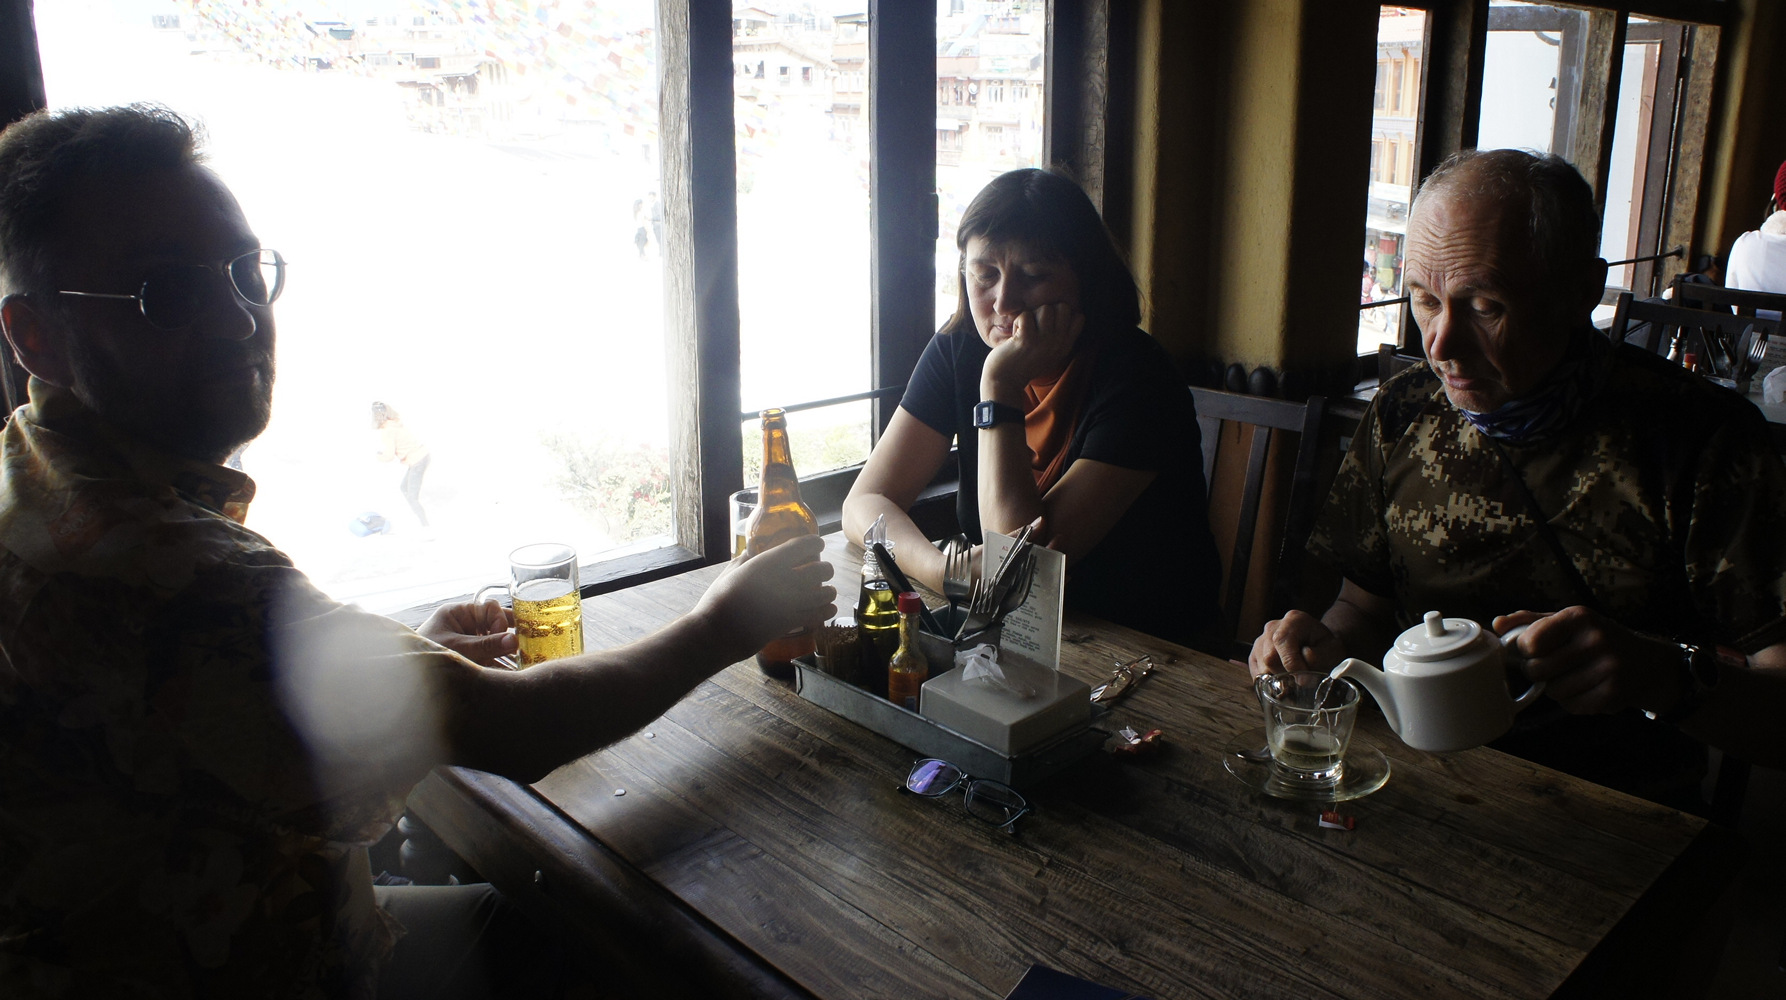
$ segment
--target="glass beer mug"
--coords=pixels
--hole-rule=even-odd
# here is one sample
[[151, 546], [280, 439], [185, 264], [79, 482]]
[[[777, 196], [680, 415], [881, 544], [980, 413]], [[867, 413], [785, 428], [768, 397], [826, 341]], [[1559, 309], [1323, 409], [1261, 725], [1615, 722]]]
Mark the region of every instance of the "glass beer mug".
[[[507, 588], [511, 599], [518, 644], [518, 666], [523, 668], [548, 660], [580, 654], [583, 650], [581, 605], [576, 551], [571, 546], [555, 543], [535, 543], [518, 548], [510, 554], [510, 578]], [[479, 591], [473, 600], [481, 603], [489, 591], [501, 589], [503, 585], [492, 585]]]

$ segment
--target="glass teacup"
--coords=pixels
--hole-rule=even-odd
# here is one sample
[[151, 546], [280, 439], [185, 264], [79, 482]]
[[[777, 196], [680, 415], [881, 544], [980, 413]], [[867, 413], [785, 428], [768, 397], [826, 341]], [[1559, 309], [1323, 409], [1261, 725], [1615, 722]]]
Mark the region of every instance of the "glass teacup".
[[1329, 675], [1317, 672], [1294, 672], [1260, 675], [1254, 685], [1265, 716], [1267, 742], [1276, 776], [1295, 782], [1329, 784], [1338, 782], [1343, 772], [1343, 760], [1354, 729], [1359, 702], [1358, 689], [1346, 679], [1334, 679], [1318, 705], [1321, 684]]

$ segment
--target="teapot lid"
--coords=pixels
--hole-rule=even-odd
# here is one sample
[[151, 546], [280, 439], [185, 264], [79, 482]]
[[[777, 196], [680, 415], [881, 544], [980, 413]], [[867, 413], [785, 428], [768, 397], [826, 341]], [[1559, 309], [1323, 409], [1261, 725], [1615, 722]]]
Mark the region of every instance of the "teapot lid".
[[1405, 631], [1395, 640], [1394, 648], [1405, 663], [1429, 663], [1450, 659], [1466, 652], [1483, 634], [1481, 626], [1475, 621], [1458, 618], [1444, 618], [1438, 610], [1425, 613], [1423, 623]]

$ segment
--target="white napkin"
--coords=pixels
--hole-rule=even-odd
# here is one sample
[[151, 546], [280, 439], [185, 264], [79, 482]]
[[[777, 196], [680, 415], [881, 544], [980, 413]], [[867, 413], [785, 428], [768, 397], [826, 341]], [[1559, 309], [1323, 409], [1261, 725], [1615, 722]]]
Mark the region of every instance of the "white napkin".
[[955, 654], [955, 665], [963, 669], [962, 678], [964, 682], [1003, 692], [1024, 700], [1035, 698], [1036, 691], [1024, 685], [1014, 684], [1009, 680], [998, 662], [998, 648], [990, 644], [981, 644]]
[[1763, 380], [1763, 400], [1769, 404], [1777, 404], [1786, 403], [1786, 367], [1779, 367], [1769, 372]]

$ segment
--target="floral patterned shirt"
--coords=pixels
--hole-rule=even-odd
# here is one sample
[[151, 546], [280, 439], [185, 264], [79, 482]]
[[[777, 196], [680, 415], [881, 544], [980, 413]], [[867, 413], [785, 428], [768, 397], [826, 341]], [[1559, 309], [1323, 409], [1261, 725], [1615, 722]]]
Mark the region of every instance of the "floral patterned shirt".
[[410, 788], [440, 756], [438, 732], [401, 710], [403, 679], [455, 656], [394, 622], [333, 601], [312, 586], [270, 542], [242, 525], [255, 485], [238, 471], [163, 454], [118, 432], [65, 392], [35, 379], [0, 440], [0, 995], [99, 996], [369, 997], [401, 927], [374, 905], [366, 848], [389, 830]]

